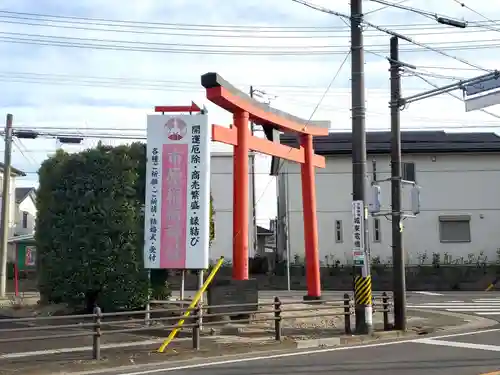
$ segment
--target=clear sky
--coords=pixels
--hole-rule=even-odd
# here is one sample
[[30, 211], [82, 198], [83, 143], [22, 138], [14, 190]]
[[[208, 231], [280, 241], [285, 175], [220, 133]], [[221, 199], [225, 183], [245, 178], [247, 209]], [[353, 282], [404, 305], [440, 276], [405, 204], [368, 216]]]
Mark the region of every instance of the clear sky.
[[[55, 127], [88, 133], [89, 129], [102, 128], [110, 134], [144, 134], [147, 116], [155, 105], [182, 104], [192, 100], [207, 107], [213, 123], [230, 124], [231, 116], [207, 102], [199, 82], [203, 73], [216, 72], [245, 91], [252, 85], [267, 93], [272, 105], [308, 119], [318, 104], [313, 120], [331, 120], [333, 130], [350, 130], [350, 61], [349, 57], [323, 101], [322, 96], [349, 51], [349, 30], [345, 23], [336, 16], [319, 12], [288, 0], [205, 1], [187, 0], [100, 1], [96, 0], [67, 1], [59, 0], [3, 0], [0, 4], [0, 79], [3, 83], [0, 98], [4, 113], [13, 113], [15, 125], [35, 128]], [[452, 0], [421, 0], [391, 1], [431, 12], [470, 21], [470, 27], [463, 30], [437, 24], [433, 19], [407, 11], [391, 8], [366, 0], [364, 5], [367, 20], [406, 35], [439, 51], [466, 60], [470, 64], [405, 42], [401, 43], [401, 60], [417, 66], [420, 73], [434, 84], [445, 85], [461, 78], [479, 75], [485, 70], [497, 68], [500, 42], [500, 2], [489, 0], [463, 0], [474, 12]], [[447, 95], [410, 105], [402, 114], [402, 124], [404, 129], [444, 129], [452, 131], [498, 131], [500, 119], [480, 112], [465, 113], [463, 102]], [[383, 57], [388, 55], [389, 37], [369, 27], [365, 28], [367, 129], [389, 129], [388, 103], [388, 63]], [[37, 185], [37, 167], [57, 146], [53, 139], [17, 141], [13, 157], [15, 167], [28, 171], [28, 177], [19, 182], [21, 186]], [[275, 214], [274, 185], [268, 176], [269, 158], [259, 157], [257, 187], [259, 224], [264, 224]], [[403, 82], [404, 95], [433, 88], [419, 78], [405, 75]], [[350, 12], [348, 0], [314, 0], [310, 2], [344, 13]], [[85, 146], [94, 146], [98, 140], [87, 140]], [[498, 107], [491, 107], [491, 112], [500, 114]], [[82, 147], [64, 147], [75, 151]], [[213, 150], [224, 150], [218, 144]]]

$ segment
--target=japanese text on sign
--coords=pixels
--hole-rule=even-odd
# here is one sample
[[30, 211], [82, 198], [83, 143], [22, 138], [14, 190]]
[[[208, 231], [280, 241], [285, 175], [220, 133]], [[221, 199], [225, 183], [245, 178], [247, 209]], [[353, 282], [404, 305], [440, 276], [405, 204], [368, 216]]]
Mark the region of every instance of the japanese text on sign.
[[352, 205], [353, 223], [353, 251], [364, 251], [364, 208], [363, 201], [353, 201]]
[[182, 180], [185, 178], [185, 170], [183, 166], [186, 156], [173, 145], [166, 150], [166, 164], [168, 167], [166, 170], [166, 198], [165, 202], [166, 206], [166, 214], [163, 218], [165, 222], [166, 233], [165, 234], [169, 250], [169, 259], [174, 262], [178, 261], [182, 256], [184, 241], [183, 231], [185, 227], [182, 222], [182, 210], [184, 209], [183, 198], [186, 187]]
[[158, 199], [158, 186], [159, 182], [158, 178], [159, 172], [159, 152], [158, 148], [153, 148], [151, 154], [151, 165], [152, 163], [151, 174], [149, 178], [150, 189], [151, 193], [150, 198], [149, 229], [149, 234], [145, 234], [149, 239], [147, 246], [148, 250], [148, 255], [150, 262], [155, 262], [158, 256], [158, 249], [156, 248], [157, 238], [159, 234], [158, 225], [158, 208], [159, 204]]
[[192, 128], [190, 156], [190, 161], [192, 165], [191, 175], [190, 198], [190, 202], [191, 214], [189, 218], [189, 245], [193, 247], [199, 243], [200, 239], [200, 219], [199, 215], [200, 205], [200, 170], [199, 166], [201, 162], [200, 147], [200, 125], [193, 125]]

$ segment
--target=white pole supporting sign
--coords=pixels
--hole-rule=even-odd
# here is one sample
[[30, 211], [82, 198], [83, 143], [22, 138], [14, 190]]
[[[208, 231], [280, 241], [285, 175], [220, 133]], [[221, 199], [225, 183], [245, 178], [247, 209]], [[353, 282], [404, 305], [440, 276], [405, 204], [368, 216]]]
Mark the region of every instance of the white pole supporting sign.
[[206, 269], [209, 265], [209, 239], [210, 225], [209, 221], [210, 209], [210, 131], [207, 114], [198, 114], [194, 115], [147, 115], [147, 153], [145, 215], [145, 237], [144, 258], [145, 268], [154, 269]]

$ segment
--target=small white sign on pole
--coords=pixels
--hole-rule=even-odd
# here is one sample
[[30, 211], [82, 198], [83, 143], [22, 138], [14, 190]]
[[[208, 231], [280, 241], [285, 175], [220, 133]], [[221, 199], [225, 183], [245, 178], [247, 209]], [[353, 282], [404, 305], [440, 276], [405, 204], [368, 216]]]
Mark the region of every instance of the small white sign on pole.
[[465, 104], [465, 112], [469, 112], [482, 109], [499, 104], [500, 104], [500, 91], [497, 91], [489, 93], [483, 95], [470, 98], [467, 98], [464, 100]]
[[209, 221], [210, 209], [210, 130], [207, 114], [198, 114], [194, 115], [147, 115], [147, 157], [145, 211], [145, 236], [144, 259], [145, 269], [206, 269], [209, 265], [209, 239], [210, 225]]
[[364, 231], [364, 206], [363, 201], [360, 200], [352, 202], [353, 228], [353, 247], [352, 251], [354, 266], [363, 266], [365, 263], [365, 254]]

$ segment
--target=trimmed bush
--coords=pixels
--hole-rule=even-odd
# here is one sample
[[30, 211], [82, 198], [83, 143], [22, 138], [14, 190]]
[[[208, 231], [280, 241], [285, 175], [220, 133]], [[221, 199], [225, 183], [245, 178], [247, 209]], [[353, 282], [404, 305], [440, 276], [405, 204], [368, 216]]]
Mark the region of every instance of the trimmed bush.
[[[39, 187], [37, 195], [36, 243], [39, 290], [43, 301], [47, 303], [65, 303], [77, 309], [91, 309], [95, 302], [105, 311], [143, 308], [151, 292], [153, 298], [166, 298], [169, 294], [166, 270], [152, 270], [150, 291], [147, 273], [143, 266], [143, 245], [145, 178], [146, 150], [143, 143], [135, 143], [130, 145], [114, 147], [100, 145], [96, 148], [73, 154], [58, 150], [55, 155], [44, 162], [39, 171]], [[212, 240], [214, 227], [212, 222], [211, 235]]]

